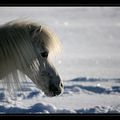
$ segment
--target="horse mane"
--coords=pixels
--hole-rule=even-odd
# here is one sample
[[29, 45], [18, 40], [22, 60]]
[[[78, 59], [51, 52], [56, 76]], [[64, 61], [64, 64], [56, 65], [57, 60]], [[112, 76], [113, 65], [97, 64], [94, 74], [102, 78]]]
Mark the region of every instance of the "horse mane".
[[[41, 26], [40, 35], [40, 39], [42, 39], [46, 48], [52, 56], [53, 54], [56, 55], [61, 49], [61, 44], [58, 37], [56, 36], [54, 32], [45, 25], [42, 25], [38, 23], [31, 21], [27, 21], [13, 20], [15, 21], [11, 21], [5, 24], [0, 27], [0, 79], [2, 82], [4, 86], [5, 84], [8, 90], [9, 88], [9, 92], [14, 89], [21, 89], [21, 86], [20, 81], [26, 80], [26, 76], [21, 72], [24, 71], [26, 71], [31, 72], [31, 68], [32, 70], [36, 70], [37, 68], [35, 61], [38, 59], [34, 51], [32, 44], [32, 39], [29, 33], [29, 29], [32, 29], [33, 27], [37, 27]], [[32, 63], [31, 66], [33, 67], [29, 67], [30, 65], [30, 63]], [[19, 68], [21, 71], [18, 71]]]
[[36, 27], [42, 26], [41, 27], [40, 33], [41, 39], [42, 37], [45, 45], [45, 46], [48, 50], [49, 52], [50, 50], [50, 55], [58, 55], [56, 54], [61, 52], [61, 50], [62, 46], [60, 41], [58, 37], [53, 30], [46, 25], [44, 24], [38, 23], [40, 22], [36, 22], [29, 20], [25, 20], [17, 19], [19, 20], [14, 20], [9, 22], [5, 24], [5, 26], [9, 26], [14, 27], [12, 26], [17, 27], [22, 27], [27, 30], [27, 28]]

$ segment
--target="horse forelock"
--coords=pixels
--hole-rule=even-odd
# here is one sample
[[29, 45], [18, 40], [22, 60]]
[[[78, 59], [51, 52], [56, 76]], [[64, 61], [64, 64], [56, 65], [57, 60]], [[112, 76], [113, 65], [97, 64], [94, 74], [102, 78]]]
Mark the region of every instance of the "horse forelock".
[[52, 56], [56, 55], [61, 52], [61, 48], [62, 48], [60, 41], [58, 37], [51, 29], [46, 26], [42, 26], [40, 34], [41, 38], [42, 37], [44, 41], [45, 46], [48, 50], [51, 57]]
[[47, 48], [51, 56], [52, 54], [52, 56], [56, 55], [61, 52], [62, 48], [62, 45], [58, 37], [53, 30], [46, 25], [45, 24], [41, 24], [38, 22], [36, 22], [28, 20], [23, 20], [17, 19], [19, 20], [15, 20], [8, 23], [5, 25], [20, 27], [24, 27], [24, 29], [28, 31], [28, 28], [31, 29], [35, 27], [38, 28], [36, 27], [41, 27], [40, 31], [39, 32], [40, 36], [40, 40], [43, 40], [44, 44], [44, 47]]

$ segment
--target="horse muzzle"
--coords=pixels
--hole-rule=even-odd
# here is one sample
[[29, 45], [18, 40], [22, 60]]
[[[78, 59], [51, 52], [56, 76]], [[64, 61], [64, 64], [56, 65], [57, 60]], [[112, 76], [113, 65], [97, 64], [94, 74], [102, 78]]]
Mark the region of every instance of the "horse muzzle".
[[61, 82], [57, 87], [55, 84], [51, 83], [50, 85], [49, 83], [49, 90], [51, 94], [52, 92], [52, 96], [56, 96], [61, 94], [63, 91], [63, 84]]

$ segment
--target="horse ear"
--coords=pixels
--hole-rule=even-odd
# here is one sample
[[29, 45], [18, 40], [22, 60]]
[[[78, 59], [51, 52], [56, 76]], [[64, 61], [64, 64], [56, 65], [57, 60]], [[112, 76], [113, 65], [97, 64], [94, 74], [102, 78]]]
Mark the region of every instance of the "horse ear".
[[35, 27], [37, 26], [30, 26], [30, 35], [32, 35], [32, 37], [33, 37], [39, 34], [37, 33], [40, 33], [41, 31], [41, 26]]

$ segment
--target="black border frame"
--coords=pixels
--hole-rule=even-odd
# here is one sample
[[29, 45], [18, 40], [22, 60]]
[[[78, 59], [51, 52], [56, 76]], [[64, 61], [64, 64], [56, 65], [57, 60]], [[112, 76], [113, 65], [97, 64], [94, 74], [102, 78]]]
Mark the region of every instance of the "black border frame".
[[0, 6], [118, 6], [120, 5], [120, 1], [118, 0], [68, 0], [70, 1], [66, 0], [67, 1], [63, 0], [18, 0], [20, 1], [16, 0], [5, 0], [7, 1], [3, 0], [0, 0]]

